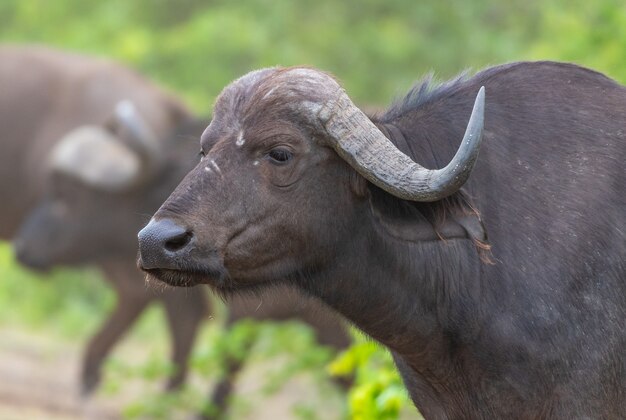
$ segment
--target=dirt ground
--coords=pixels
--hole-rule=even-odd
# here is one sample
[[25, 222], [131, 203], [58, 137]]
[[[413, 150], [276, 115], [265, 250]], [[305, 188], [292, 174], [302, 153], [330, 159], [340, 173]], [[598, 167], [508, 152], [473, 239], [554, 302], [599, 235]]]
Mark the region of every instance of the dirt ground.
[[[77, 383], [81, 347], [80, 343], [54, 342], [40, 334], [28, 333], [19, 330], [2, 327], [0, 331], [0, 420], [72, 420], [81, 419], [98, 420], [119, 419], [123, 408], [140, 392], [146, 392], [132, 385], [111, 396], [103, 391], [88, 399], [82, 399], [79, 395]], [[237, 397], [245, 401], [246, 413], [239, 412], [232, 418], [241, 419], [270, 420], [303, 418], [294, 414], [294, 408], [298, 405], [309, 408], [316, 413], [316, 418], [332, 420], [341, 418], [344, 405], [342, 392], [319, 393], [313, 379], [303, 375], [293, 378], [274, 394], [269, 396], [262, 395], [258, 388], [259, 378], [266, 374], [269, 366], [256, 364], [248, 366], [239, 378], [236, 393]], [[133, 354], [131, 342], [116, 350], [125, 354]], [[179, 418], [193, 418], [193, 412]]]

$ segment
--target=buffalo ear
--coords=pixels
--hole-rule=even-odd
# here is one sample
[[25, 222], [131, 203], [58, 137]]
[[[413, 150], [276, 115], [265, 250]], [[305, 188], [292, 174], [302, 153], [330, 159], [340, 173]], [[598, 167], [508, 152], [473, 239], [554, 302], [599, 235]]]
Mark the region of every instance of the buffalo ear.
[[368, 189], [370, 193], [369, 198], [371, 213], [377, 227], [396, 239], [412, 242], [432, 241], [458, 239], [470, 239], [476, 246], [482, 260], [488, 254], [490, 248], [485, 227], [478, 213], [468, 202], [461, 192], [452, 197], [430, 203], [422, 203], [398, 199], [370, 183]]
[[480, 259], [485, 263], [491, 265], [495, 264], [491, 249], [491, 245], [489, 241], [487, 231], [479, 212], [469, 205], [468, 208], [461, 212], [452, 215], [452, 219], [464, 229], [467, 237], [472, 240], [477, 250]]
[[372, 184], [367, 184], [367, 191], [370, 208], [371, 216], [377, 229], [383, 234], [398, 240], [413, 242], [434, 241], [440, 238], [434, 228], [433, 225], [421, 211], [419, 203], [405, 201], [398, 199]]

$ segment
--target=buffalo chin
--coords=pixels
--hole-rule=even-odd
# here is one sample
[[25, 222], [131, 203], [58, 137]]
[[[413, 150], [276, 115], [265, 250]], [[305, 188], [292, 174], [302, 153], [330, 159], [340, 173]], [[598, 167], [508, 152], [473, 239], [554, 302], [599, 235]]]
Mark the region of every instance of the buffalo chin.
[[218, 288], [227, 287], [226, 284], [228, 277], [226, 270], [212, 269], [205, 268], [190, 270], [180, 270], [160, 268], [148, 269], [142, 268], [139, 263], [139, 268], [147, 274], [147, 279], [149, 282], [153, 280], [164, 283], [171, 286], [178, 287], [192, 287], [201, 284], [206, 284]]

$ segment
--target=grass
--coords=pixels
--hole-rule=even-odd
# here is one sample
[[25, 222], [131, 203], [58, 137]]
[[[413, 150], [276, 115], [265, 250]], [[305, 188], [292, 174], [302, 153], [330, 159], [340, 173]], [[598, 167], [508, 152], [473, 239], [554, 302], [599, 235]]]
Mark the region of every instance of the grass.
[[[245, 417], [255, 410], [253, 406], [279, 392], [291, 379], [305, 375], [314, 388], [313, 392], [325, 397], [333, 396], [337, 400], [339, 391], [328, 381], [327, 365], [333, 357], [331, 351], [316, 344], [313, 333], [307, 326], [297, 322], [280, 323], [243, 321], [227, 332], [220, 325], [225, 311], [217, 310], [217, 318], [204, 324], [190, 360], [191, 381], [178, 393], [163, 395], [162, 388], [172, 367], [169, 362], [169, 337], [162, 308], [155, 305], [146, 311], [131, 331], [114, 350], [106, 363], [104, 381], [98, 393], [106, 397], [124, 401], [123, 414], [125, 418], [178, 418], [202, 408], [211, 385], [222, 373], [223, 362], [226, 354], [247, 358], [247, 365], [271, 367], [260, 376], [255, 392], [233, 398], [233, 418]], [[15, 261], [10, 244], [0, 242], [0, 334], [18, 330], [59, 346], [68, 345], [84, 347], [87, 341], [97, 330], [115, 303], [115, 297], [97, 269], [56, 269], [44, 274], [32, 272], [22, 267]], [[293, 418], [316, 418], [316, 405], [307, 401], [297, 403], [291, 410]], [[335, 403], [334, 407], [339, 417], [346, 407]], [[252, 337], [255, 343], [250, 350], [246, 344]]]

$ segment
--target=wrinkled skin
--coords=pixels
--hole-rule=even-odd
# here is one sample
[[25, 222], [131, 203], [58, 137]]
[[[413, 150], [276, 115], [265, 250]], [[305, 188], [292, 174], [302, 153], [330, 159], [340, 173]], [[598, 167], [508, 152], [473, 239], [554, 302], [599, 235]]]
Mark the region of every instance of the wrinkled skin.
[[[245, 105], [238, 107], [241, 94], [236, 84], [221, 95], [216, 104], [214, 119], [202, 136], [201, 147], [204, 158], [188, 175], [156, 215], [156, 219], [171, 217], [192, 232], [194, 247], [185, 263], [185, 271], [176, 266], [170, 283], [178, 285], [192, 285], [209, 281], [224, 290], [252, 287], [315, 269], [317, 265], [336, 259], [335, 248], [328, 245], [347, 239], [358, 226], [350, 222], [360, 210], [352, 205], [357, 195], [351, 182], [354, 172], [332, 149], [311, 139], [311, 133], [292, 124], [287, 118], [291, 110], [287, 107], [255, 113], [249, 124], [242, 122]], [[170, 274], [167, 269], [157, 272], [157, 277], [166, 276]], [[308, 211], [313, 202], [317, 211]]]
[[204, 158], [185, 178], [139, 234], [139, 266], [155, 278], [176, 286], [210, 285], [219, 293], [228, 295], [273, 284], [289, 284], [317, 297], [390, 349], [415, 405], [427, 419], [493, 418], [626, 418], [626, 216], [626, 147], [626, 89], [597, 72], [566, 64], [542, 62], [506, 64], [434, 89], [418, 89], [373, 122], [402, 151], [428, 168], [443, 167], [458, 149], [477, 90], [486, 87], [485, 137], [474, 172], [460, 191], [433, 203], [409, 203], [366, 182], [332, 147], [320, 115], [337, 94], [337, 84], [322, 73], [305, 69], [269, 69], [251, 73], [227, 86], [216, 102], [213, 120], [200, 139]]

